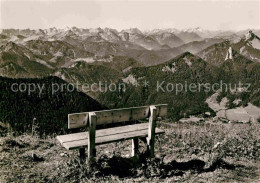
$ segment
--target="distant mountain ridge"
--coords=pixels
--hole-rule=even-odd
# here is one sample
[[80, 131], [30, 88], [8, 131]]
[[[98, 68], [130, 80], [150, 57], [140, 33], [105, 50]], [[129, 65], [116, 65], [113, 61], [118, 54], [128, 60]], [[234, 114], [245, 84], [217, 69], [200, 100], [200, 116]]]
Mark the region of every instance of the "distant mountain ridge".
[[160, 29], [149, 31], [142, 31], [136, 28], [119, 31], [110, 28], [84, 29], [73, 27], [62, 30], [54, 28], [43, 30], [3, 30], [0, 37], [0, 76], [15, 78], [39, 78], [55, 76], [70, 83], [88, 84], [100, 82], [115, 83], [124, 83], [128, 86], [125, 93], [121, 91], [111, 92], [85, 92], [90, 96], [110, 108], [125, 107], [159, 103], [169, 103], [169, 116], [175, 119], [189, 115], [199, 114], [210, 111], [205, 101], [212, 93], [202, 92], [183, 92], [178, 94], [153, 91], [157, 87], [154, 83], [149, 86], [133, 86], [138, 82], [144, 83], [146, 79], [150, 84], [156, 81], [165, 81], [164, 88], [167, 82], [174, 83], [214, 83], [222, 81], [233, 84], [241, 81], [252, 84], [251, 92], [238, 94], [224, 92], [223, 96], [228, 95], [231, 99], [238, 98], [243, 101], [243, 106], [248, 101], [260, 107], [259, 92], [259, 46], [259, 38], [254, 31], [241, 32], [223, 31], [208, 31], [197, 28], [185, 30], [167, 29]]
[[[58, 69], [68, 62], [71, 62], [82, 59], [88, 62], [102, 61], [111, 56], [115, 56], [132, 58], [146, 66], [160, 64], [186, 51], [191, 52], [195, 54], [212, 45], [218, 43], [227, 39], [231, 41], [236, 41], [238, 49], [250, 59], [258, 60], [258, 52], [247, 48], [243, 51], [243, 43], [238, 43], [243, 40], [243, 36], [239, 37], [242, 31], [210, 31], [199, 28], [179, 30], [177, 29], [157, 29], [149, 31], [142, 31], [136, 28], [133, 28], [119, 31], [115, 29], [107, 28], [85, 29], [74, 27], [63, 29], [54, 28], [33, 30], [27, 29], [20, 30], [18, 29], [2, 29], [0, 36], [0, 45], [7, 48], [13, 43], [23, 49], [28, 49], [25, 53], [29, 60], [37, 62], [50, 71], [41, 71], [49, 74], [55, 72], [50, 70]], [[258, 46], [254, 40], [248, 41], [248, 43], [252, 42], [251, 46]], [[0, 67], [6, 61], [0, 62]], [[4, 68], [1, 70], [5, 71], [9, 68]], [[36, 75], [31, 73], [30, 77]], [[21, 55], [17, 54], [20, 60]], [[1, 49], [1, 52], [6, 51]], [[15, 58], [14, 53], [12, 58]]]
[[[227, 49], [231, 48], [232, 53], [238, 53], [248, 59], [256, 62], [260, 62], [260, 39], [254, 32], [250, 31], [240, 38], [234, 35], [240, 32], [224, 31], [210, 31], [199, 28], [182, 30], [172, 29], [158, 29], [150, 31], [142, 31], [136, 28], [119, 31], [110, 28], [82, 29], [75, 27], [62, 29], [55, 28], [34, 30], [26, 29], [22, 30], [12, 29], [2, 29], [0, 36], [0, 70], [0, 75], [8, 77], [41, 77], [53, 75], [64, 77], [61, 70], [70, 70], [72, 66], [78, 62], [84, 62], [87, 64], [97, 64], [96, 68], [106, 65], [105, 67], [118, 70], [115, 66], [114, 59], [117, 63], [124, 62], [122, 69], [161, 64], [187, 51], [197, 55], [212, 63], [217, 59], [225, 60], [228, 53]], [[215, 45], [220, 51], [210, 56], [206, 54]], [[136, 64], [129, 65], [124, 61], [132, 59]], [[216, 45], [224, 45], [228, 42], [229, 46], [222, 49]], [[112, 68], [107, 63], [114, 65]]]

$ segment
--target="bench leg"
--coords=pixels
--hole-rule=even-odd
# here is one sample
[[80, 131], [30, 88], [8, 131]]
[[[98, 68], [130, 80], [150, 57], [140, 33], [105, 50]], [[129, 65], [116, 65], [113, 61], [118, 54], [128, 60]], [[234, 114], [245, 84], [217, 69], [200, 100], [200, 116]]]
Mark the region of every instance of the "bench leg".
[[81, 159], [85, 159], [86, 158], [85, 149], [86, 148], [80, 148], [79, 151], [79, 155]]
[[93, 156], [96, 157], [96, 148], [94, 148], [93, 152]]
[[149, 121], [148, 132], [147, 143], [149, 150], [149, 155], [150, 157], [154, 157], [154, 148], [155, 134], [156, 122], [156, 118], [157, 110], [155, 106], [150, 106], [150, 114]]
[[95, 148], [95, 144], [96, 128], [96, 122], [97, 118], [95, 113], [91, 113], [90, 115], [90, 119], [88, 133], [89, 137], [88, 135], [88, 160], [93, 160], [95, 156], [96, 152]]
[[153, 156], [154, 158], [154, 138], [152, 139], [147, 138], [147, 152], [148, 156], [152, 158]]
[[150, 157], [153, 157], [154, 153], [154, 145], [153, 147], [151, 143], [150, 142], [150, 141], [148, 137], [147, 138], [143, 137], [145, 138], [140, 138], [140, 140], [144, 142], [146, 145], [146, 147], [145, 154]]
[[[93, 162], [95, 161], [96, 153], [96, 148], [93, 148], [92, 151], [92, 153], [93, 154], [88, 154], [88, 157], [86, 161], [91, 168]], [[91, 151], [88, 151], [88, 153], [90, 153]]]
[[138, 142], [138, 138], [134, 138], [133, 140], [132, 138], [132, 157], [133, 157], [137, 156], [139, 144]]

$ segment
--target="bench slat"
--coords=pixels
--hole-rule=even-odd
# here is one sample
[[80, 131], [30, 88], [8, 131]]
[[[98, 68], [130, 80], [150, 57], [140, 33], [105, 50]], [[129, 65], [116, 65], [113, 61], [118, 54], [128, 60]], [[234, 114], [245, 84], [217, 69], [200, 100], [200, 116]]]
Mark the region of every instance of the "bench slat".
[[[116, 141], [131, 139], [137, 137], [147, 137], [148, 135], [148, 123], [140, 123], [142, 124], [129, 125], [118, 127], [105, 129], [97, 130], [96, 133], [96, 145], [108, 143], [113, 142], [118, 142]], [[62, 145], [68, 150], [73, 149], [84, 147], [87, 147], [88, 141], [88, 132], [79, 132], [81, 133], [76, 133], [72, 134], [64, 135], [57, 136], [57, 138]], [[156, 134], [160, 134], [165, 132], [162, 130], [157, 128], [155, 132]]]
[[[142, 124], [129, 125], [112, 128], [97, 130], [96, 131], [96, 137], [105, 136], [114, 134], [123, 133], [130, 131], [135, 131], [144, 129], [148, 129], [148, 123], [140, 123]], [[57, 138], [61, 144], [71, 141], [79, 140], [82, 139], [86, 139], [86, 138], [88, 134], [87, 132], [79, 132], [81, 133], [76, 133], [65, 135], [63, 135], [57, 136]]]
[[[123, 140], [127, 140], [135, 138], [147, 137], [148, 135], [148, 130], [146, 129], [142, 130], [127, 132], [118, 134], [107, 136], [96, 137], [95, 144], [98, 145], [114, 142], [117, 142]], [[87, 137], [86, 139], [81, 140], [68, 142], [64, 143], [63, 144], [64, 147], [69, 150], [85, 147], [87, 147], [88, 141]], [[156, 128], [155, 133], [156, 134], [160, 134], [164, 133], [164, 131], [160, 129]]]
[[[99, 111], [95, 111], [95, 113], [97, 117], [97, 125], [108, 124], [122, 122], [127, 121], [131, 121], [148, 118], [149, 116], [149, 110], [150, 106], [143, 106], [141, 107], [136, 107], [126, 108], [107, 110]], [[68, 128], [70, 129], [83, 127], [87, 125], [88, 113], [89, 112], [85, 112], [83, 113], [79, 113], [69, 114], [68, 117]], [[167, 115], [167, 104], [162, 104], [154, 106], [157, 108], [157, 112], [156, 116], [158, 116], [163, 117]]]

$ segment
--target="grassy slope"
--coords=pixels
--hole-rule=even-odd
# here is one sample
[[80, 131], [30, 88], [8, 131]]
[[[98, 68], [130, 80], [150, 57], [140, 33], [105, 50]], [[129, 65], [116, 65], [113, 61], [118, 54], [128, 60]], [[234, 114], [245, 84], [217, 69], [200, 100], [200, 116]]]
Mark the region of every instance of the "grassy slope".
[[[140, 158], [139, 162], [129, 158], [131, 141], [126, 141], [99, 146], [97, 148], [97, 160], [90, 171], [85, 163], [80, 163], [78, 156], [78, 151], [68, 151], [61, 147], [54, 138], [40, 139], [26, 135], [20, 136], [15, 138], [10, 136], [0, 139], [0, 182], [20, 182], [21, 180], [26, 182], [85, 182], [89, 181], [98, 182], [119, 182], [132, 181], [142, 182], [146, 181], [153, 182], [168, 182], [166, 181], [190, 182], [256, 182], [260, 180], [260, 147], [260, 139], [259, 124], [230, 124], [214, 123], [209, 122], [197, 124], [187, 123], [179, 123], [171, 124], [164, 122], [159, 123], [160, 128], [165, 129], [166, 133], [156, 140], [156, 158], [151, 161]], [[33, 151], [40, 157], [45, 159], [42, 161], [36, 162], [32, 160], [31, 155]], [[140, 149], [142, 152], [145, 147], [142, 142]]]

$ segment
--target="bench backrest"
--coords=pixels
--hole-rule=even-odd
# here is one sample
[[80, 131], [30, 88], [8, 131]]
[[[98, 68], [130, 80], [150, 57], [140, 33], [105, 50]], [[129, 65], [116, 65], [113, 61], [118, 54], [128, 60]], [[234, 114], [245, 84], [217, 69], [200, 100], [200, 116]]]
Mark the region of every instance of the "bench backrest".
[[[69, 114], [68, 117], [68, 128], [71, 129], [83, 127], [89, 125], [89, 124], [91, 120], [91, 116], [95, 115], [95, 125], [99, 125], [115, 123], [127, 121], [141, 120], [142, 119], [149, 118], [150, 116], [151, 110], [150, 112], [151, 106], [143, 106], [141, 107], [136, 107], [126, 108], [107, 110], [88, 112]], [[152, 106], [156, 108], [156, 112], [155, 116], [158, 117], [163, 117], [167, 115], [167, 104], [160, 104], [158, 105], [154, 105]]]

